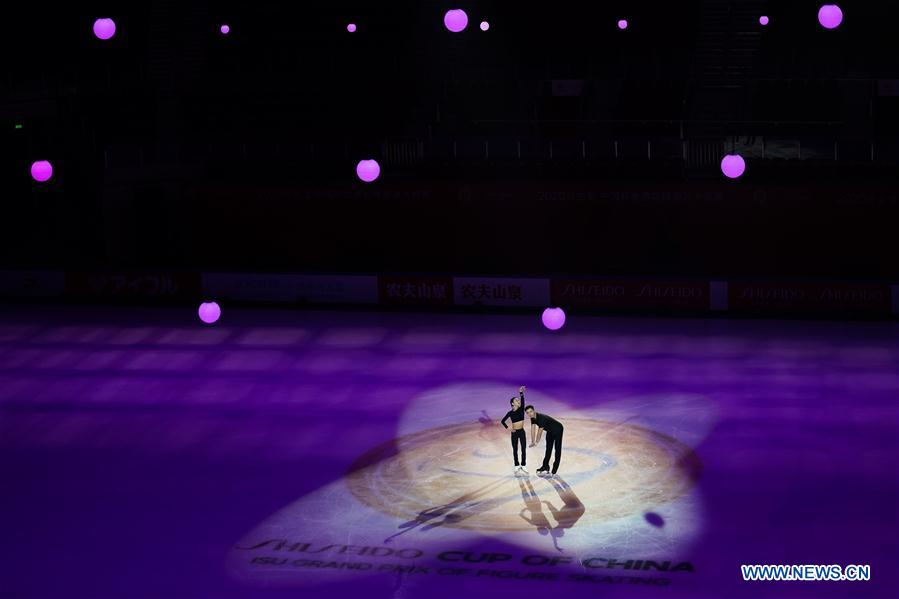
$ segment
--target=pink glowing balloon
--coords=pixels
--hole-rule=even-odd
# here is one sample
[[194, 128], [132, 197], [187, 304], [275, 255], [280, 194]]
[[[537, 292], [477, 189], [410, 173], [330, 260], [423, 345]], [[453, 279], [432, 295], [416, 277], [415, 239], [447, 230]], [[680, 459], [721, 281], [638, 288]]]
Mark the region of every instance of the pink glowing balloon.
[[93, 25], [93, 31], [96, 37], [102, 40], [108, 40], [115, 34], [116, 30], [115, 22], [110, 18], [100, 18], [95, 21]]
[[489, 30], [490, 25], [489, 24], [487, 21], [482, 21], [480, 24], [480, 28], [482, 31], [486, 31]]
[[626, 19], [622, 19], [618, 21], [617, 25], [619, 29], [623, 30], [627, 28], [628, 26], [628, 22]]
[[768, 17], [763, 15], [764, 16], [760, 16], [759, 21], [759, 22], [762, 26], [766, 26], [769, 22], [769, 18]]
[[460, 9], [454, 9], [446, 12], [444, 19], [444, 24], [448, 30], [455, 33], [463, 31], [468, 26], [468, 17], [465, 11]]
[[36, 181], [40, 182], [44, 182], [48, 180], [52, 177], [53, 171], [52, 164], [48, 161], [42, 160], [44, 161], [37, 161], [33, 162], [30, 169], [32, 178]]
[[721, 162], [721, 170], [726, 177], [733, 179], [740, 177], [745, 171], [746, 166], [743, 157], [738, 154], [729, 154], [724, 156]]
[[357, 26], [353, 23], [349, 23], [346, 28], [348, 32], [353, 33], [357, 30]]
[[212, 324], [218, 321], [221, 315], [221, 307], [215, 302], [205, 302], [200, 304], [198, 311], [199, 318], [206, 324]]
[[225, 35], [229, 34], [230, 30], [230, 26], [226, 24], [222, 24], [220, 28], [220, 32], [224, 35]]
[[542, 322], [545, 327], [550, 330], [558, 330], [564, 325], [566, 318], [564, 311], [560, 308], [546, 308], [542, 314]]
[[368, 183], [372, 182], [378, 178], [380, 174], [380, 167], [377, 161], [372, 159], [373, 160], [362, 160], [357, 164], [356, 171], [358, 178], [364, 182]]
[[833, 29], [837, 27], [841, 24], [843, 17], [842, 11], [838, 5], [832, 4], [826, 4], [821, 6], [818, 12], [818, 19], [820, 24], [827, 29]]

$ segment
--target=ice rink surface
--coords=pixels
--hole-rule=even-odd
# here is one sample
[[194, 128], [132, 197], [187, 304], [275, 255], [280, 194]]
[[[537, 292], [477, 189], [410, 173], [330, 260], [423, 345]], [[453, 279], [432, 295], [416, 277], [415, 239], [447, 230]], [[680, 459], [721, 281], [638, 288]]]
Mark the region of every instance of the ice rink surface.
[[[569, 597], [895, 597], [899, 540], [899, 323], [571, 317], [555, 334], [542, 328], [538, 316], [373, 313], [228, 309], [216, 326], [203, 326], [190, 309], [5, 307], [0, 310], [0, 519], [0, 597], [249, 597], [268, 596], [461, 597], [490, 593], [547, 593]], [[519, 385], [527, 385], [526, 401], [565, 425], [559, 478], [536, 477], [545, 447], [527, 448], [528, 475], [513, 473], [509, 434], [499, 423]], [[740, 564], [871, 564], [870, 582], [745, 583]]]

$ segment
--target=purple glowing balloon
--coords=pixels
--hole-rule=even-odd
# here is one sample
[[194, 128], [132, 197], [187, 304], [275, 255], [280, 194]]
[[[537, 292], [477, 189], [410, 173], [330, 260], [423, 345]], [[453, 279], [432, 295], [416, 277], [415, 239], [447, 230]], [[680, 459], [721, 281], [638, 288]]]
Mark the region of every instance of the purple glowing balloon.
[[627, 28], [628, 26], [628, 22], [626, 19], [622, 19], [618, 21], [617, 25], [619, 29], [623, 30]]
[[721, 170], [726, 177], [733, 179], [740, 177], [745, 171], [746, 166], [743, 157], [738, 154], [729, 154], [724, 156], [721, 162]]
[[759, 23], [763, 26], [764, 26], [768, 25], [769, 21], [769, 20], [768, 16], [760, 16], [759, 21]]
[[230, 26], [226, 24], [222, 24], [220, 28], [220, 32], [224, 35], [225, 35], [229, 34], [230, 30]]
[[53, 171], [52, 165], [49, 161], [44, 160], [33, 162], [30, 169], [32, 178], [38, 182], [44, 182], [48, 180], [52, 177]]
[[843, 13], [839, 6], [832, 4], [826, 4], [821, 6], [818, 12], [818, 19], [820, 24], [827, 29], [833, 29], [837, 27], [841, 24], [843, 17]]
[[564, 325], [566, 318], [564, 311], [560, 308], [546, 308], [542, 314], [542, 323], [547, 329], [555, 331], [559, 329]]
[[447, 11], [444, 17], [444, 24], [448, 30], [455, 33], [463, 31], [468, 26], [468, 17], [465, 11], [460, 9], [453, 9], [448, 11]]
[[482, 31], [486, 31], [488, 30], [490, 26], [488, 22], [486, 21], [482, 21], [480, 24], [480, 28]]
[[215, 302], [205, 302], [200, 304], [198, 311], [199, 318], [206, 324], [213, 324], [218, 321], [221, 315], [221, 307]]
[[108, 40], [115, 34], [116, 30], [115, 22], [110, 18], [100, 18], [95, 21], [93, 25], [93, 31], [96, 37], [102, 40]]
[[349, 23], [346, 28], [348, 32], [353, 33], [357, 30], [357, 27], [355, 23]]
[[357, 164], [356, 171], [358, 178], [364, 182], [368, 183], [372, 182], [378, 178], [380, 174], [380, 166], [376, 160], [370, 159], [372, 160], [362, 160]]

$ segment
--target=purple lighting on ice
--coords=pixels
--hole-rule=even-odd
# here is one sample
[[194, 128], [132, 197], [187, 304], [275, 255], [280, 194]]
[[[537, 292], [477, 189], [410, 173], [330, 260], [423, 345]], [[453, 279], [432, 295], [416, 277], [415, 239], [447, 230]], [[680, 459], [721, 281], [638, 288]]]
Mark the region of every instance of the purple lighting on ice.
[[468, 21], [468, 17], [464, 10], [458, 9], [454, 9], [446, 12], [444, 19], [444, 24], [448, 30], [455, 33], [463, 31], [467, 27]]
[[555, 331], [559, 329], [564, 325], [566, 318], [564, 311], [560, 308], [546, 308], [542, 315], [542, 322], [547, 329]]
[[818, 19], [820, 24], [827, 29], [833, 29], [837, 27], [841, 24], [843, 17], [842, 11], [838, 5], [832, 4], [826, 4], [821, 6], [818, 12]]
[[222, 24], [220, 28], [220, 32], [224, 35], [227, 35], [230, 31], [230, 26], [226, 24]]
[[628, 26], [628, 22], [626, 19], [622, 19], [618, 21], [617, 25], [619, 29], [623, 30], [627, 28]]
[[[511, 578], [497, 576], [433, 578], [405, 576], [398, 594], [396, 572], [341, 568], [259, 568], [254, 556], [311, 554], [350, 536], [343, 549], [384, 546], [385, 533], [404, 533], [391, 546], [422, 551], [415, 565], [436, 570], [446, 566], [439, 553], [471, 547], [473, 559], [536, 554], [595, 556], [590, 577], [625, 571], [623, 561], [658, 555], [657, 564], [738, 564], [753, 556], [807, 556], [844, 563], [867, 559], [885, 568], [861, 585], [870, 597], [894, 597], [897, 578], [886, 570], [894, 554], [874, 549], [895, 547], [899, 414], [896, 398], [899, 331], [891, 321], [829, 322], [809, 319], [577, 318], [576, 330], [552, 333], [536, 324], [536, 310], [523, 320], [504, 314], [432, 314], [250, 309], [220, 325], [197, 324], [195, 312], [148, 307], [4, 306], [0, 313], [3, 534], [21, 540], [2, 580], [7, 597], [59, 597], [64, 583], [71, 598], [137, 596], [135, 589], [225, 589], [209, 596], [238, 596], [223, 576], [240, 577], [249, 594], [276, 584], [295, 595], [331, 599], [403, 596], [414, 599], [473, 599], [508, 595]], [[502, 436], [486, 435], [520, 384], [526, 384], [528, 403], [562, 421], [570, 438], [562, 445], [561, 480], [536, 481], [525, 492], [539, 522], [527, 512]], [[735, 597], [734, 567], [705, 567], [698, 573], [682, 574], [684, 596]], [[551, 589], [568, 599], [592, 595], [584, 583], [568, 577], [584, 571], [580, 561], [561, 559]], [[159, 568], [160, 560], [174, 543], [167, 532], [186, 523], [191, 542], [177, 541], [178, 557], [201, 568]], [[122, 522], [129, 522], [130, 551], [96, 579], [97, 558], [122, 541]], [[760, 497], [788, 521], [789, 534], [761, 534]], [[58, 543], [60, 530], [80, 545], [63, 560], [41, 560], [43, 548]], [[828, 596], [811, 587], [778, 586], [777, 598]], [[48, 488], [66, 503], [65, 512], [47, 513]], [[345, 435], [349, 410], [366, 416], [366, 424]], [[626, 585], [618, 597], [643, 597], [654, 588]], [[499, 538], [486, 525], [502, 516], [510, 531]], [[845, 518], [845, 525], [831, 526], [822, 542], [822, 520]], [[251, 482], [253, 497], [232, 490], [237, 480]], [[529, 571], [512, 562], [495, 573]], [[453, 459], [469, 466], [463, 474], [450, 471]], [[303, 468], [285, 489], [285, 480], [299, 462]], [[396, 499], [396, 516], [384, 509], [386, 498]], [[312, 416], [313, 431], [295, 434]], [[198, 506], [212, 506], [207, 517], [197, 518]], [[473, 490], [482, 493], [464, 502], [456, 499]], [[669, 501], [656, 492], [684, 493]], [[647, 478], [619, 478], [625, 470]], [[620, 566], [601, 570], [614, 556]]]
[[759, 21], [759, 22], [762, 26], [766, 26], [769, 22], [769, 18], [768, 17], [763, 15], [764, 16], [760, 16]]
[[108, 40], [115, 34], [116, 30], [115, 22], [109, 18], [100, 18], [95, 21], [93, 25], [93, 31], [96, 37], [102, 40]]
[[218, 321], [221, 315], [221, 307], [215, 302], [203, 302], [199, 307], [198, 311], [199, 319], [206, 324], [212, 324]]
[[726, 177], [733, 179], [740, 177], [745, 171], [746, 166], [743, 157], [738, 154], [729, 154], [724, 156], [721, 162], [721, 170]]
[[33, 162], [31, 166], [31, 175], [34, 180], [40, 182], [44, 182], [48, 180], [52, 177], [53, 171], [52, 165], [49, 161], [43, 160]]
[[372, 159], [373, 160], [362, 160], [357, 164], [356, 171], [358, 178], [364, 182], [368, 183], [372, 182], [378, 178], [380, 174], [380, 167], [377, 161]]
[[349, 23], [346, 28], [348, 32], [353, 33], [357, 30], [357, 27], [355, 23]]

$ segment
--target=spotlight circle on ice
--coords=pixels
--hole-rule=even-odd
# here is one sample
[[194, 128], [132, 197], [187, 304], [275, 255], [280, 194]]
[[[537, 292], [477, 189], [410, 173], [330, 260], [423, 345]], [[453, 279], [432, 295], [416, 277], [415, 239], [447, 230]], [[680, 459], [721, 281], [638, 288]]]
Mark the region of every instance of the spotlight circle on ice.
[[226, 24], [222, 24], [220, 28], [220, 32], [224, 35], [225, 35], [229, 34], [230, 30], [230, 26]]
[[489, 22], [485, 21], [482, 21], [480, 24], [480, 29], [483, 31], [487, 31], [489, 28], [490, 27]]
[[768, 25], [769, 21], [769, 17], [762, 15], [764, 16], [760, 16], [759, 21], [760, 24], [764, 26]]
[[[499, 532], [533, 531], [534, 525], [521, 518], [522, 494], [528, 494], [537, 504], [562, 502], [565, 507], [558, 516], [567, 527], [611, 522], [651, 511], [686, 494], [693, 485], [701, 466], [694, 451], [673, 437], [636, 425], [588, 418], [569, 417], [565, 419], [565, 452], [560, 472], [565, 483], [542, 481], [537, 477], [513, 478], [508, 475], [507, 435], [486, 435], [482, 422], [458, 423], [409, 434], [377, 446], [356, 460], [345, 480], [356, 499], [379, 511], [420, 527], [421, 532], [440, 527]], [[477, 447], [480, 451], [447, 451], [447, 447], [456, 448]], [[541, 452], [528, 452], [538, 464]]]
[[93, 25], [93, 32], [98, 39], [107, 40], [113, 37], [116, 31], [116, 25], [112, 18], [98, 18]]
[[833, 29], [837, 27], [841, 24], [843, 17], [842, 11], [838, 5], [834, 4], [825, 4], [820, 7], [818, 13], [818, 21], [825, 29]]
[[221, 307], [214, 301], [212, 302], [204, 302], [200, 304], [198, 311], [199, 318], [206, 324], [213, 324], [218, 321], [221, 315]]
[[468, 17], [465, 11], [461, 9], [451, 9], [445, 13], [444, 22], [445, 27], [450, 31], [456, 33], [463, 31], [468, 26]]
[[560, 308], [550, 308], [545, 309], [542, 314], [542, 322], [545, 327], [550, 330], [558, 330], [564, 325], [566, 318], [565, 312]]
[[50, 179], [53, 173], [53, 168], [50, 162], [45, 160], [37, 161], [32, 163], [30, 171], [33, 179], [38, 182], [44, 182]]
[[745, 161], [741, 155], [737, 154], [728, 154], [722, 158], [720, 167], [723, 174], [728, 178], [735, 179], [743, 175], [746, 167]]
[[357, 164], [356, 173], [361, 181], [368, 183], [372, 182], [378, 178], [380, 174], [380, 167], [377, 161], [373, 159], [368, 160], [362, 160]]
[[351, 33], [352, 33], [356, 32], [357, 28], [356, 24], [354, 23], [349, 23], [346, 27], [347, 31]]
[[628, 26], [628, 21], [625, 19], [620, 19], [617, 24], [618, 28], [622, 30], [626, 29]]

